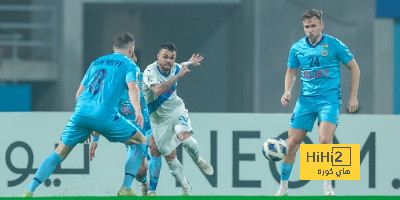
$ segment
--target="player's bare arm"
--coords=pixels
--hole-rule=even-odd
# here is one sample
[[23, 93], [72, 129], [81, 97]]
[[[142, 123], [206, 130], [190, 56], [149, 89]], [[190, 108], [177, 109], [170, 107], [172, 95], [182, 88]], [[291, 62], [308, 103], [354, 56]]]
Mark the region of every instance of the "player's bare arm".
[[288, 67], [286, 72], [285, 79], [285, 90], [281, 98], [281, 102], [284, 107], [288, 105], [290, 100], [291, 100], [291, 91], [294, 85], [296, 79], [297, 69], [290, 68]]
[[127, 83], [128, 89], [128, 93], [130, 100], [130, 101], [133, 106], [135, 110], [135, 121], [142, 129], [144, 120], [141, 112], [140, 99], [140, 91], [136, 82], [132, 81], [131, 81]]
[[173, 77], [167, 81], [163, 83], [150, 85], [151, 90], [153, 91], [156, 96], [159, 96], [165, 93], [181, 78], [186, 75], [190, 71], [187, 66], [182, 66], [180, 70], [177, 75]]
[[358, 100], [357, 95], [358, 97], [358, 93], [360, 74], [360, 70], [358, 65], [354, 58], [345, 66], [350, 70], [350, 94], [347, 106], [349, 113], [351, 113], [355, 112], [358, 108], [359, 107]]

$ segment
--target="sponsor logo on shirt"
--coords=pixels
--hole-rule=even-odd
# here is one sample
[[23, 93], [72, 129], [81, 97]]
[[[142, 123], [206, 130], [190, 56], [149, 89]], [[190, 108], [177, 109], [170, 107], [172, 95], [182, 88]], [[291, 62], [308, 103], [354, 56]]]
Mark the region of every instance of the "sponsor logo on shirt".
[[329, 70], [327, 69], [323, 69], [321, 70], [317, 70], [309, 71], [305, 70], [303, 73], [303, 75], [304, 77], [309, 79], [314, 78], [328, 77], [329, 75]]

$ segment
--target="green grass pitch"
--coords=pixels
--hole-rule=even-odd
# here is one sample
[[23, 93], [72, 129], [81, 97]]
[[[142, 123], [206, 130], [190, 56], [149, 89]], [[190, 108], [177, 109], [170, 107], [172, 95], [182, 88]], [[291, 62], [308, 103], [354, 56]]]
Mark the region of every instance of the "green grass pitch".
[[[49, 200], [53, 199], [68, 200], [126, 200], [130, 199], [147, 200], [317, 200], [321, 199], [326, 200], [330, 199], [339, 200], [396, 200], [400, 200], [400, 196], [336, 196], [332, 197], [316, 196], [288, 196], [284, 197], [262, 196], [144, 196], [146, 197], [138, 196], [133, 197], [33, 197], [33, 200]], [[23, 198], [13, 197], [8, 198], [0, 197], [0, 200], [10, 200], [21, 199]]]

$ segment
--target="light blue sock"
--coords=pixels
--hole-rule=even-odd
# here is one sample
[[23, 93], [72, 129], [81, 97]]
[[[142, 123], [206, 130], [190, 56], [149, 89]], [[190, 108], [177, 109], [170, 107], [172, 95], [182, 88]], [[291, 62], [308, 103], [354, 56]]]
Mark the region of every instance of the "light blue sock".
[[289, 179], [293, 166], [293, 164], [286, 164], [282, 162], [281, 163], [281, 180], [287, 181]]
[[125, 174], [123, 184], [122, 186], [126, 188], [130, 188], [132, 187], [132, 183], [140, 167], [142, 161], [144, 145], [145, 144], [141, 144], [137, 145], [136, 144], [127, 146], [128, 147], [128, 151], [127, 158], [125, 165]]
[[149, 168], [150, 178], [150, 183], [149, 190], [151, 191], [155, 191], [157, 187], [162, 164], [161, 156], [157, 157], [150, 156]]
[[42, 162], [40, 166], [36, 172], [34, 177], [31, 183], [27, 189], [28, 190], [34, 192], [36, 188], [52, 174], [57, 165], [63, 161], [63, 159], [56, 153], [54, 152]]

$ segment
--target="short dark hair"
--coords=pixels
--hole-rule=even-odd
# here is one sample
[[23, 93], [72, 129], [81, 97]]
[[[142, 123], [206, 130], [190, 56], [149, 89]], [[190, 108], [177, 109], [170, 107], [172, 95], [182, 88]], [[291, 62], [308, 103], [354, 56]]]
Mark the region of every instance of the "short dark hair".
[[122, 49], [126, 49], [130, 47], [131, 43], [133, 43], [134, 45], [135, 41], [134, 37], [131, 33], [125, 32], [123, 32], [118, 34], [113, 37], [113, 45], [115, 48]]
[[162, 49], [166, 49], [172, 52], [176, 51], [176, 48], [174, 44], [169, 42], [167, 42], [162, 44], [161, 43], [159, 50], [160, 52]]
[[321, 21], [322, 22], [323, 11], [321, 10], [316, 9], [312, 9], [310, 10], [309, 10], [305, 13], [303, 14], [302, 18], [303, 22], [305, 19], [310, 19], [314, 17], [315, 17]]

